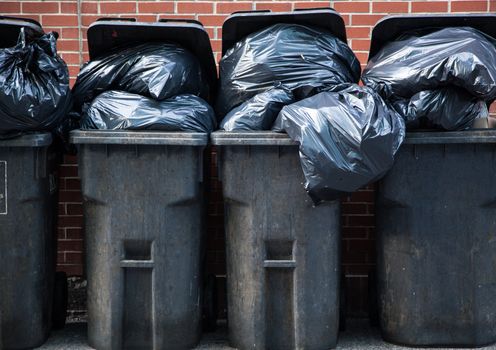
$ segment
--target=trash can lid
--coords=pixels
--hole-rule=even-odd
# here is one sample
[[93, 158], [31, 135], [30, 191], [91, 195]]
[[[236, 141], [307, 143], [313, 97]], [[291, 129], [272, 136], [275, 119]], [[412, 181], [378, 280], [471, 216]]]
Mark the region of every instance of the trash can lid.
[[99, 130], [93, 131], [75, 130], [70, 132], [70, 142], [74, 144], [104, 144], [108, 145], [112, 144], [123, 145], [171, 145], [194, 146], [205, 146], [208, 142], [208, 134], [204, 133], [163, 132], [157, 131], [111, 131]]
[[296, 146], [300, 143], [294, 141], [285, 133], [279, 133], [271, 131], [236, 132], [217, 131], [210, 135], [212, 144], [215, 145], [225, 145], [254, 146]]
[[43, 30], [39, 22], [31, 19], [22, 18], [6, 16], [0, 16], [0, 48], [4, 48], [11, 47], [15, 46], [18, 40], [19, 34], [22, 27], [29, 31], [29, 34], [35, 37], [40, 36], [44, 34]]
[[434, 30], [449, 27], [472, 27], [490, 36], [496, 38], [496, 14], [438, 14], [434, 15], [430, 14], [428, 15], [396, 15], [388, 16], [382, 19], [374, 26], [371, 36], [371, 44], [369, 52], [369, 61], [385, 45], [389, 42], [393, 41], [402, 34], [410, 31], [431, 29]]
[[485, 130], [452, 131], [434, 132], [408, 132], [403, 144], [473, 144], [496, 143], [496, 130], [485, 129]]
[[90, 59], [94, 59], [103, 54], [107, 53], [117, 47], [132, 43], [139, 44], [147, 42], [173, 42], [187, 49], [198, 58], [208, 80], [211, 92], [210, 96], [214, 96], [216, 86], [217, 76], [216, 66], [209, 36], [203, 25], [199, 22], [194, 20], [178, 19], [162, 19], [158, 22], [138, 22], [133, 18], [101, 18], [89, 26], [87, 34], [88, 48]]
[[280, 23], [297, 24], [323, 28], [329, 31], [334, 35], [346, 43], [346, 31], [343, 18], [332, 8], [316, 8], [314, 9], [308, 9], [296, 10], [292, 12], [272, 12], [268, 10], [256, 11], [245, 11], [235, 12], [228, 17], [223, 24], [222, 31], [222, 55], [239, 41], [251, 33], [261, 30], [272, 25]]
[[14, 137], [10, 139], [0, 139], [0, 148], [5, 147], [45, 147], [51, 145], [53, 139], [51, 133], [44, 132], [40, 133], [26, 134], [20, 136]]

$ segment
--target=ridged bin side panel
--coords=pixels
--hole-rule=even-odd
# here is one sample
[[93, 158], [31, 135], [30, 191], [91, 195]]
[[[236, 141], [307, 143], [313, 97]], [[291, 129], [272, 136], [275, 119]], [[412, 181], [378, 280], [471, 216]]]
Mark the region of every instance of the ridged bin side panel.
[[220, 146], [221, 176], [226, 203], [225, 208], [226, 227], [229, 337], [231, 345], [241, 350], [254, 349], [330, 349], [336, 346], [338, 328], [339, 282], [340, 208], [338, 202], [328, 203], [314, 207], [302, 184], [304, 179], [299, 160], [297, 146], [233, 146]]
[[3, 269], [0, 278], [0, 349], [11, 349], [33, 348], [41, 345], [47, 339], [51, 325], [51, 321], [55, 267], [56, 227], [56, 214], [57, 187], [55, 181], [56, 157], [49, 147], [0, 147], [0, 194], [3, 198], [3, 206], [0, 210], [0, 265]]
[[202, 152], [204, 147], [132, 145], [83, 145], [79, 148], [87, 243], [88, 303], [88, 336], [90, 345], [99, 349], [110, 350], [137, 348], [164, 349], [189, 349], [195, 346], [200, 336], [201, 306], [201, 275], [203, 240]]
[[378, 290], [381, 328], [385, 339], [395, 343], [417, 346], [459, 346], [474, 347], [496, 342], [496, 237], [496, 189], [494, 182], [496, 171], [496, 147], [492, 144], [435, 144], [431, 145], [403, 145], [393, 168], [378, 186], [377, 204], [378, 260]]

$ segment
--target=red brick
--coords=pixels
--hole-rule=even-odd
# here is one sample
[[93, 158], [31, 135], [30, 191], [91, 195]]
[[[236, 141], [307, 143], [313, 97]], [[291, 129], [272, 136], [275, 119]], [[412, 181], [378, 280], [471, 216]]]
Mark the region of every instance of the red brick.
[[371, 215], [356, 215], [354, 216], [350, 216], [349, 219], [349, 226], [363, 226], [361, 227], [368, 226], [374, 226], [375, 224], [375, 217]]
[[67, 204], [67, 214], [70, 215], [83, 215], [83, 208], [82, 204]]
[[62, 39], [61, 41], [60, 38], [57, 42], [57, 50], [60, 51], [73, 51], [78, 52], [79, 50], [79, 41], [77, 40], [66, 40]]
[[291, 11], [292, 7], [291, 3], [287, 2], [257, 2], [256, 5], [256, 10], [270, 10], [276, 12], [284, 12]]
[[59, 11], [59, 3], [57, 2], [22, 2], [22, 13], [35, 13], [39, 14], [52, 13], [58, 13]]
[[490, 0], [489, 3], [489, 11], [492, 12], [496, 11], [496, 1], [492, 0]]
[[227, 17], [227, 15], [203, 15], [205, 16], [199, 15], [199, 21], [204, 24], [202, 25], [209, 26], [222, 26], [223, 23]]
[[351, 39], [358, 38], [363, 38], [368, 39], [370, 36], [370, 27], [348, 27], [347, 30], [347, 38]]
[[[90, 15], [85, 15], [87, 14], [83, 15], [82, 16], [81, 21], [83, 26], [87, 27], [93, 23], [102, 16]], [[85, 35], [82, 37], [86, 37]], [[83, 32], [86, 33], [86, 32], [87, 31]]]
[[137, 21], [142, 22], [156, 22], [158, 19], [156, 14], [152, 14], [148, 15], [137, 15], [136, 17]]
[[0, 12], [1, 14], [12, 13], [19, 13], [21, 9], [21, 4], [18, 2], [0, 2]]
[[180, 13], [189, 13], [193, 14], [206, 13], [212, 13], [213, 11], [213, 3], [209, 2], [191, 2], [181, 1], [177, 3], [177, 12]]
[[[469, 1], [466, 0], [462, 1], [452, 1], [451, 4], [451, 11], [454, 12], [465, 12], [482, 11], [486, 11], [488, 7], [488, 2], [486, 1]], [[491, 0], [492, 3], [495, 0]]]
[[492, 112], [496, 112], [496, 102], [495, 102], [491, 104], [490, 107], [490, 111]]
[[61, 227], [82, 227], [83, 217], [81, 216], [60, 216], [58, 219], [58, 226]]
[[227, 13], [225, 14], [230, 14], [234, 12], [243, 11], [248, 11], [252, 10], [252, 2], [216, 2], [216, 13], [222, 14]]
[[428, 13], [437, 12], [447, 12], [448, 10], [448, 2], [444, 1], [412, 1], [412, 6], [411, 8], [412, 12]]
[[45, 26], [77, 26], [78, 24], [77, 16], [75, 15], [42, 15], [42, 25]]
[[83, 256], [82, 252], [66, 252], [65, 255], [65, 263], [70, 264], [82, 264], [83, 262]]
[[360, 238], [364, 239], [368, 237], [368, 232], [367, 228], [359, 227], [351, 227], [347, 226], [349, 227], [342, 227], [341, 229], [343, 237], [344, 238]]
[[294, 8], [297, 9], [302, 9], [321, 8], [331, 7], [330, 1], [310, 2], [306, 1], [308, 2], [298, 2], [294, 4]]
[[355, 14], [351, 16], [351, 24], [354, 26], [361, 26], [365, 25], [374, 26], [376, 25], [378, 21], [384, 17], [384, 15], [370, 14]]
[[60, 33], [62, 38], [67, 39], [78, 39], [79, 37], [79, 32], [77, 28], [61, 28], [61, 32]]
[[61, 4], [61, 13], [68, 14], [70, 13], [73, 14], [77, 13], [77, 4], [78, 3], [74, 2], [69, 3], [63, 2]]
[[160, 2], [138, 2], [138, 13], [155, 13], [159, 14], [164, 13], [170, 13], [174, 12], [174, 4], [172, 1], [166, 2], [162, 1]]
[[377, 13], [383, 13], [387, 14], [394, 13], [404, 13], [408, 12], [408, 3], [406, 2], [379, 2], [373, 1], [372, 4], [372, 12]]
[[[59, 202], [58, 207], [58, 215], [64, 215], [68, 214], [66, 212], [66, 206], [64, 204], [60, 204]], [[65, 231], [64, 234], [65, 236]]]
[[348, 13], [366, 13], [370, 11], [370, 6], [369, 2], [346, 1], [336, 1], [334, 4], [334, 9], [339, 12]]
[[63, 165], [59, 168], [60, 170], [60, 176], [63, 177], [77, 177], [78, 175], [78, 167], [74, 165]]
[[342, 215], [357, 214], [367, 214], [367, 205], [363, 203], [344, 202], [346, 203], [342, 203]]
[[57, 262], [58, 264], [65, 263], [65, 254], [63, 253], [58, 252], [57, 255]]
[[100, 5], [100, 13], [104, 15], [111, 14], [134, 13], [136, 13], [136, 3], [134, 2], [101, 2]]
[[65, 228], [67, 240], [68, 239], [82, 239], [83, 237], [83, 230], [80, 228]]
[[368, 51], [370, 48], [370, 40], [368, 39], [354, 39], [352, 40], [352, 44], [351, 46], [353, 50], [360, 51]]
[[80, 203], [83, 201], [81, 192], [79, 191], [59, 191], [59, 201], [61, 202]]
[[84, 14], [91, 14], [98, 13], [98, 3], [96, 2], [91, 2], [83, 1], [81, 4], [81, 12]]
[[83, 251], [83, 241], [81, 240], [58, 240], [57, 245], [58, 243], [58, 247], [57, 247], [59, 252], [66, 252], [68, 251], [79, 252]]

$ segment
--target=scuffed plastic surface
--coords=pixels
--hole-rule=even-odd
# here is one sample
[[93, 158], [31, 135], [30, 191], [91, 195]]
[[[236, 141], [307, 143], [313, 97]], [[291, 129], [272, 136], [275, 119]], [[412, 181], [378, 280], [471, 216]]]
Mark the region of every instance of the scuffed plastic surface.
[[49, 131], [54, 129], [62, 122], [71, 106], [71, 95], [69, 85], [69, 75], [67, 67], [63, 60], [57, 55], [56, 45], [57, 33], [48, 33], [32, 41], [27, 40], [24, 29], [21, 29], [17, 46], [9, 48], [0, 49], [0, 137], [9, 137], [9, 135], [21, 132], [38, 131]]
[[239, 131], [262, 130], [269, 130], [272, 126], [282, 108], [286, 105], [291, 103], [295, 100], [292, 92], [288, 89], [281, 86], [266, 91], [256, 95], [240, 105], [231, 110], [222, 121], [220, 128], [226, 131]]
[[84, 111], [81, 122], [81, 129], [120, 130], [118, 129], [135, 130], [187, 131], [192, 132], [211, 132], [215, 129], [216, 123], [213, 109], [201, 98], [193, 95], [179, 95], [163, 101], [158, 101], [135, 94], [119, 91], [108, 91], [99, 95]]
[[141, 95], [159, 100], [163, 100], [180, 94], [191, 94], [200, 96], [205, 99], [209, 99], [209, 90], [207, 81], [203, 74], [199, 61], [195, 56], [185, 49], [175, 44], [169, 43], [147, 43], [118, 50], [89, 62], [81, 69], [73, 89], [76, 107], [80, 107], [85, 103], [91, 101], [102, 92], [112, 90], [120, 90]]
[[222, 118], [233, 109], [256, 95], [260, 94], [280, 84], [291, 90], [304, 86], [312, 87], [331, 86], [348, 82], [358, 82], [360, 75], [360, 65], [352, 51], [346, 44], [328, 32], [296, 24], [277, 24], [249, 35], [227, 51], [220, 63], [220, 87], [216, 107], [217, 116]]
[[411, 33], [403, 36], [383, 47], [369, 62], [362, 76], [363, 82], [377, 91], [392, 104], [409, 123], [425, 117], [436, 126], [449, 130], [463, 130], [471, 127], [475, 118], [488, 117], [487, 109], [481, 106], [496, 100], [496, 41], [475, 29], [467, 27], [447, 28], [423, 35], [418, 33]]
[[350, 193], [382, 177], [393, 165], [394, 156], [405, 137], [405, 125], [402, 117], [386, 104], [380, 96], [370, 88], [354, 84], [335, 88], [336, 91], [323, 92], [283, 108], [274, 125], [273, 131], [285, 131], [294, 140], [300, 143], [300, 159], [305, 178], [305, 188], [315, 203], [325, 200], [333, 200], [345, 193]]

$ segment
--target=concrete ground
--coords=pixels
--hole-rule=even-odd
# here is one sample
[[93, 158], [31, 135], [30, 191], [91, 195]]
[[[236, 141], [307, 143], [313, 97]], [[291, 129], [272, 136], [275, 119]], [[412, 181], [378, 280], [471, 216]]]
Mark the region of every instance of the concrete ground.
[[[347, 330], [341, 333], [337, 349], [342, 350], [369, 350], [392, 349], [397, 350], [409, 348], [388, 344], [382, 341], [377, 328], [370, 328], [367, 320], [349, 320], [347, 326]], [[86, 323], [69, 323], [64, 330], [55, 331], [44, 345], [37, 349], [52, 350], [93, 350], [86, 344]], [[233, 348], [229, 347], [226, 340], [227, 333], [225, 325], [221, 325], [216, 333], [205, 334], [201, 343], [195, 350], [217, 349], [218, 350], [233, 350]], [[496, 345], [480, 348], [486, 350], [496, 350]]]

